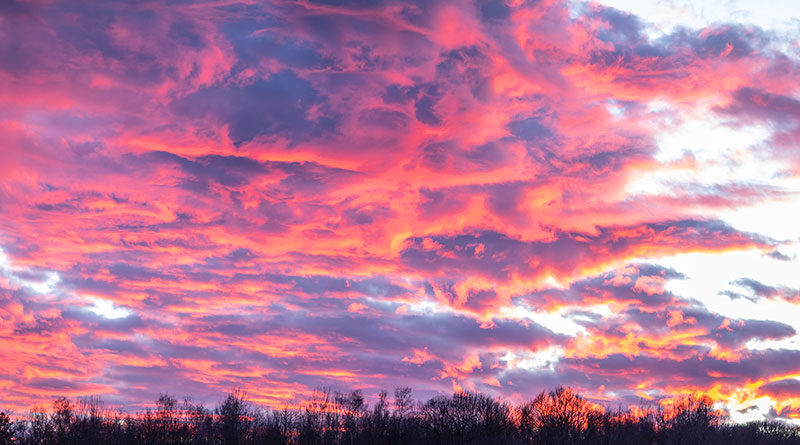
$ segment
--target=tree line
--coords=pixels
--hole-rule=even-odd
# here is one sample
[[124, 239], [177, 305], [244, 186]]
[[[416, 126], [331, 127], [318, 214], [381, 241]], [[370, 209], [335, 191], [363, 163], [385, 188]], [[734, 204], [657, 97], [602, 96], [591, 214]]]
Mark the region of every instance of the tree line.
[[437, 396], [423, 402], [413, 400], [411, 388], [399, 387], [391, 398], [385, 390], [371, 407], [360, 390], [343, 393], [322, 389], [315, 392], [300, 409], [264, 410], [249, 401], [243, 392], [234, 389], [212, 410], [187, 398], [180, 402], [174, 396], [162, 394], [155, 403], [155, 408], [128, 414], [104, 408], [102, 401], [96, 398], [87, 398], [73, 402], [65, 398], [57, 398], [50, 409], [34, 408], [26, 418], [13, 419], [0, 411], [0, 444], [147, 444], [248, 445], [263, 444], [300, 445], [421, 444], [655, 444], [671, 445], [684, 444], [800, 444], [800, 427], [778, 422], [729, 423], [724, 411], [714, 409], [710, 398], [698, 395], [688, 395], [673, 399], [671, 404], [654, 404], [629, 410], [608, 410], [592, 403], [570, 389], [562, 387], [540, 393], [527, 403], [512, 406], [480, 393], [457, 392], [449, 396]]

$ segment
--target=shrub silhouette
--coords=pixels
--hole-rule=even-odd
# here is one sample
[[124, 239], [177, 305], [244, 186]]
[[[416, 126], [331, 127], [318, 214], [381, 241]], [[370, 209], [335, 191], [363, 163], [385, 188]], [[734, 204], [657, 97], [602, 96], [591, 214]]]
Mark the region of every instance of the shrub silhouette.
[[709, 397], [692, 394], [675, 398], [662, 403], [625, 410], [607, 411], [564, 386], [539, 393], [530, 401], [519, 406], [509, 406], [481, 393], [458, 392], [449, 396], [436, 396], [423, 403], [415, 402], [408, 387], [396, 388], [392, 401], [386, 391], [380, 391], [373, 406], [369, 405], [363, 393], [358, 390], [342, 393], [323, 388], [315, 391], [300, 410], [263, 410], [249, 402], [244, 393], [238, 389], [231, 392], [212, 411], [185, 398], [180, 404], [174, 396], [162, 393], [155, 402], [155, 407], [135, 414], [125, 414], [105, 409], [97, 398], [72, 401], [65, 398], [55, 399], [49, 412], [39, 405], [27, 417], [14, 420], [5, 413], [0, 413], [0, 444], [46, 445], [55, 444], [165, 445], [176, 444], [214, 445], [299, 444], [359, 445], [376, 444], [398, 445], [437, 444], [650, 444], [667, 445], [690, 444], [717, 444], [724, 445], [757, 444], [771, 445], [800, 444], [800, 428], [777, 422], [755, 422], [743, 425], [726, 423], [724, 412], [714, 409]]

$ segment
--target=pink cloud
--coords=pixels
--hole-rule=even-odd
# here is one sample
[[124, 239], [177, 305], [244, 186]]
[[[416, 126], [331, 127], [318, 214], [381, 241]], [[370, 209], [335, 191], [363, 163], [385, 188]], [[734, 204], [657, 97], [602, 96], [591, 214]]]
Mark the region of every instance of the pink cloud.
[[[563, 1], [477, 3], [462, 1], [351, 4], [331, 2], [200, 3], [166, 8], [157, 4], [92, 6], [54, 0], [0, 13], [0, 250], [0, 336], [3, 340], [0, 405], [25, 409], [43, 397], [101, 394], [116, 403], [141, 406], [162, 391], [187, 392], [209, 401], [236, 385], [270, 406], [295, 405], [318, 386], [378, 388], [407, 383], [428, 394], [464, 387], [515, 399], [556, 383], [633, 397], [644, 385], [667, 393], [721, 384], [728, 395], [756, 380], [797, 372], [793, 350], [750, 351], [744, 346], [750, 339], [786, 339], [794, 328], [772, 320], [725, 320], [686, 295], [672, 295], [665, 285], [682, 273], [649, 263], [662, 257], [692, 252], [774, 251], [780, 242], [720, 220], [716, 212], [789, 196], [781, 187], [736, 180], [712, 186], [697, 184], [649, 195], [627, 193], [633, 177], [667, 171], [700, 172], [703, 160], [689, 156], [665, 164], [657, 159], [658, 119], [704, 105], [733, 124], [758, 123], [775, 130], [765, 156], [796, 170], [797, 158], [790, 149], [798, 134], [795, 59], [768, 44], [781, 36], [735, 22], [701, 29], [680, 29], [653, 40], [645, 22], [630, 14], [590, 3], [573, 10]], [[730, 296], [798, 303], [797, 290], [744, 277]], [[569, 335], [524, 317], [525, 311], [558, 311], [586, 333]], [[658, 99], [671, 111], [654, 112], [647, 105]], [[782, 394], [792, 388], [775, 385], [763, 389]], [[103, 301], [107, 311], [91, 311], [93, 301]], [[597, 315], [603, 304], [612, 314]], [[559, 359], [542, 359], [551, 350]]]

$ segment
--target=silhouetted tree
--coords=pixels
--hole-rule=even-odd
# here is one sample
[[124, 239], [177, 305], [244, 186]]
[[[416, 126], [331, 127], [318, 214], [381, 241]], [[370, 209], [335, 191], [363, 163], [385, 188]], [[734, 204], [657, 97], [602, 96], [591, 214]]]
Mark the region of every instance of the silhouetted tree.
[[384, 391], [380, 391], [378, 395], [378, 401], [369, 413], [364, 416], [360, 430], [358, 434], [361, 442], [389, 444], [390, 438], [390, 433], [391, 415], [389, 409], [388, 392]]
[[723, 411], [713, 409], [713, 402], [710, 397], [694, 394], [690, 394], [673, 399], [663, 410], [659, 427], [661, 439], [667, 443], [678, 445], [709, 442], [724, 419]]
[[358, 426], [360, 421], [366, 413], [367, 407], [361, 390], [354, 390], [348, 393], [336, 393], [334, 397], [335, 407], [340, 412], [340, 428], [342, 437], [340, 443], [347, 445], [352, 445], [355, 443]]
[[53, 403], [53, 410], [50, 417], [53, 427], [56, 440], [59, 443], [67, 443], [72, 439], [71, 434], [74, 418], [74, 409], [72, 403], [64, 397], [58, 397]]
[[244, 393], [240, 389], [236, 389], [230, 393], [216, 409], [222, 441], [226, 445], [238, 445], [243, 443], [249, 432], [251, 423], [253, 419], [253, 413]]
[[207, 443], [209, 439], [214, 436], [214, 419], [210, 412], [201, 404], [194, 404], [188, 396], [184, 400], [180, 409], [182, 416], [181, 421], [184, 426], [182, 436], [183, 443], [192, 444], [202, 444]]
[[800, 428], [796, 426], [775, 422], [765, 422], [753, 422], [743, 425], [728, 425], [720, 427], [720, 443], [727, 445], [749, 444], [770, 445], [795, 444], [800, 444]]
[[12, 443], [12, 438], [14, 437], [13, 424], [8, 414], [4, 412], [0, 412], [0, 444], [8, 444]]
[[332, 437], [334, 433], [338, 433], [338, 419], [334, 420], [336, 414], [334, 410], [332, 397], [329, 389], [324, 388], [315, 390], [311, 397], [305, 402], [303, 412], [300, 420], [298, 444], [327, 444], [332, 443]]
[[394, 403], [395, 413], [401, 416], [405, 415], [414, 408], [414, 401], [412, 397], [412, 389], [408, 387], [397, 387], [394, 391]]
[[[110, 424], [106, 426], [105, 423], [110, 422], [114, 417], [112, 414], [103, 412], [103, 405], [101, 400], [96, 397], [81, 398], [76, 407], [72, 406], [73, 411], [72, 422], [70, 428], [70, 434], [74, 442], [88, 445], [92, 445], [104, 443], [109, 443], [110, 437], [114, 437], [116, 427]], [[104, 437], [104, 433], [107, 433], [112, 436]]]
[[639, 409], [636, 415], [628, 411], [624, 411], [620, 408], [616, 412], [606, 413], [601, 416], [601, 425], [599, 429], [587, 429], [584, 441], [589, 443], [606, 444], [632, 443], [651, 444], [655, 442], [656, 438], [656, 417], [652, 410]]
[[529, 443], [546, 444], [573, 444], [581, 442], [588, 428], [596, 428], [603, 412], [570, 389], [559, 387], [554, 390], [541, 392], [530, 402], [521, 407], [518, 412], [520, 429], [523, 440]]
[[428, 401], [422, 408], [422, 415], [427, 429], [436, 442], [444, 444], [457, 443], [467, 444], [488, 443], [507, 443], [512, 434], [512, 424], [510, 420], [508, 407], [482, 394], [466, 392], [459, 392], [450, 397], [436, 397]]
[[140, 445], [188, 444], [205, 445], [235, 444], [240, 445], [290, 445], [311, 444], [348, 445], [385, 444], [389, 445], [470, 444], [619, 444], [800, 445], [800, 428], [777, 422], [754, 422], [746, 425], [726, 423], [723, 411], [715, 410], [709, 397], [691, 395], [627, 410], [607, 411], [581, 397], [566, 387], [540, 393], [528, 403], [512, 408], [483, 394], [459, 392], [449, 397], [437, 396], [422, 404], [414, 404], [409, 388], [396, 388], [392, 407], [384, 390], [371, 408], [360, 390], [336, 394], [327, 389], [317, 390], [306, 402], [302, 410], [264, 411], [250, 403], [241, 390], [233, 390], [212, 412], [186, 398], [181, 405], [169, 394], [160, 395], [153, 410], [128, 415], [104, 410], [99, 398], [82, 399], [75, 403], [63, 398], [55, 399], [49, 414], [43, 408], [34, 408], [26, 418], [14, 421], [0, 412], [0, 444], [52, 445]]

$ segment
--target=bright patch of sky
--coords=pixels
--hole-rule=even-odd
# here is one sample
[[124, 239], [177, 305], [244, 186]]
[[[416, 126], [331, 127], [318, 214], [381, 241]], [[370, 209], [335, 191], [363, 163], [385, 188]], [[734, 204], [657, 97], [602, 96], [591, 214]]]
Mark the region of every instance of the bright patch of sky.
[[512, 351], [508, 351], [501, 359], [509, 363], [508, 369], [521, 369], [529, 371], [541, 371], [545, 370], [554, 371], [555, 367], [563, 353], [561, 348], [553, 346], [536, 351], [518, 350]]
[[[800, 317], [795, 306], [787, 302], [758, 300], [754, 302], [739, 297], [735, 305], [723, 291], [747, 292], [731, 283], [744, 278], [756, 280], [766, 285], [800, 289], [800, 276], [797, 272], [797, 258], [800, 251], [800, 228], [793, 217], [800, 208], [800, 179], [783, 174], [785, 164], [766, 158], [762, 149], [770, 137], [770, 130], [763, 126], [733, 126], [715, 115], [710, 104], [691, 111], [663, 113], [669, 117], [652, 122], [653, 127], [658, 130], [656, 159], [666, 165], [662, 170], [634, 176], [625, 190], [632, 196], [679, 196], [686, 193], [709, 194], [725, 186], [763, 189], [765, 194], [753, 198], [750, 203], [738, 203], [733, 207], [710, 207], [704, 210], [705, 218], [722, 220], [739, 230], [786, 242], [777, 249], [788, 261], [774, 258], [759, 250], [685, 254], [651, 260], [686, 274], [686, 279], [668, 281], [666, 289], [682, 297], [698, 299], [712, 311], [731, 318], [775, 320], [791, 325], [800, 333]], [[773, 347], [798, 348], [797, 337], [770, 342]], [[651, 109], [661, 113], [670, 108], [667, 103], [652, 104]], [[665, 167], [671, 163], [678, 163], [687, 159], [685, 168]], [[781, 195], [769, 195], [777, 191]]]
[[[766, 285], [800, 289], [797, 259], [800, 252], [800, 229], [796, 221], [800, 205], [800, 179], [785, 174], [785, 165], [766, 156], [771, 129], [763, 125], [732, 126], [713, 111], [714, 103], [705, 104], [692, 110], [679, 112], [668, 103], [652, 103], [649, 108], [654, 117], [651, 125], [656, 131], [657, 161], [674, 166], [633, 177], [626, 190], [631, 196], [656, 195], [668, 196], [691, 191], [702, 194], [703, 188], [729, 185], [758, 186], [781, 192], [782, 196], [760, 196], [747, 205], [737, 205], [733, 208], [708, 208], [706, 216], [711, 219], [720, 219], [740, 230], [787, 242], [777, 250], [790, 260], [779, 260], [757, 250], [717, 253], [690, 253], [652, 260], [686, 275], [686, 279], [668, 281], [666, 289], [678, 295], [699, 300], [710, 310], [731, 318], [772, 320], [789, 324], [800, 333], [800, 315], [796, 305], [784, 301], [759, 299], [755, 302], [741, 297], [734, 302], [722, 291], [749, 292], [731, 282], [745, 278], [754, 279]], [[793, 0], [758, 1], [748, 0], [668, 0], [652, 1], [630, 0], [600, 0], [599, 3], [635, 14], [649, 26], [646, 31], [651, 39], [673, 32], [679, 27], [698, 29], [717, 24], [734, 22], [754, 25], [775, 34], [796, 36], [782, 41], [781, 50], [796, 54], [800, 29], [800, 2]], [[768, 397], [737, 399], [733, 397], [726, 402], [732, 420], [738, 422], [761, 420], [768, 414], [772, 403]], [[754, 350], [770, 348], [800, 349], [800, 335], [780, 340], [751, 340], [746, 346]], [[685, 168], [672, 168], [682, 161], [688, 161]]]
[[[6, 278], [12, 284], [28, 288], [40, 296], [46, 296], [57, 291], [57, 285], [61, 280], [59, 274], [53, 271], [49, 271], [34, 273], [30, 270], [13, 265], [7, 255], [0, 249], [0, 274]], [[85, 299], [92, 303], [87, 309], [97, 315], [110, 319], [117, 319], [126, 317], [131, 315], [132, 311], [115, 305], [112, 301], [96, 297], [86, 297]], [[38, 275], [39, 279], [35, 279]]]
[[93, 297], [89, 297], [93, 304], [86, 309], [98, 315], [108, 319], [115, 319], [124, 318], [131, 315], [131, 311], [122, 307], [117, 306], [111, 301]]
[[[8, 279], [10, 283], [26, 287], [41, 295], [51, 294], [60, 280], [58, 273], [51, 271], [40, 273], [32, 273], [21, 268], [13, 266], [8, 256], [0, 248], [0, 273]], [[39, 275], [39, 279], [33, 278]]]
[[678, 27], [684, 27], [696, 29], [719, 23], [745, 23], [779, 32], [790, 32], [800, 30], [800, 2], [793, 0], [771, 0], [767, 1], [747, 0], [599, 0], [598, 3], [629, 12], [638, 16], [644, 21], [653, 24], [650, 34], [652, 38], [672, 32]]
[[556, 333], [573, 336], [579, 333], [585, 333], [587, 330], [563, 314], [570, 309], [564, 306], [553, 312], [543, 311], [534, 311], [526, 307], [517, 305], [512, 308], [504, 308], [501, 312], [502, 316], [517, 319], [524, 319], [532, 321], [542, 326], [545, 326], [552, 331]]

